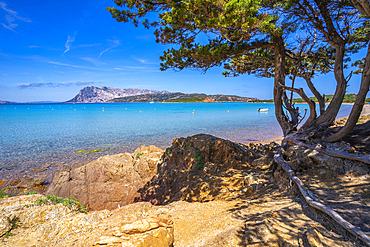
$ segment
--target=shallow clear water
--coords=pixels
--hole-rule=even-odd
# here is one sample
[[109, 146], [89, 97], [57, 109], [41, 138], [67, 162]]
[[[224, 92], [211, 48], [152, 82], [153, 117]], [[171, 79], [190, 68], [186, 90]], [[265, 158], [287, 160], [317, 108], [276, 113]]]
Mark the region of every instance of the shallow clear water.
[[[0, 179], [13, 177], [12, 172], [26, 173], [33, 169], [44, 167], [48, 168], [88, 161], [103, 155], [128, 151], [131, 152], [140, 146], [152, 144], [164, 148], [170, 146], [173, 139], [177, 137], [184, 137], [200, 133], [204, 133], [242, 143], [273, 138], [282, 134], [275, 117], [273, 104], [221, 103], [188, 103], [184, 104], [142, 103], [113, 103], [111, 104], [46, 104], [4, 105], [0, 107]], [[343, 106], [339, 118], [348, 114], [352, 106]], [[79, 150], [95, 150], [98, 149], [106, 149], [106, 150], [89, 154], [78, 153]], [[268, 112], [257, 112], [257, 108], [269, 108]], [[307, 105], [300, 105], [301, 110], [306, 109]]]

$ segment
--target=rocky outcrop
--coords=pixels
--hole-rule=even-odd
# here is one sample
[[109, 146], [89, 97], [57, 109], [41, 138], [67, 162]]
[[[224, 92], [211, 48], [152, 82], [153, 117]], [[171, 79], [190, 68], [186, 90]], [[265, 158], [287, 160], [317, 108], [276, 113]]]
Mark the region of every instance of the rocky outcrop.
[[136, 150], [133, 154], [126, 153], [104, 156], [95, 161], [84, 165], [68, 167], [56, 172], [52, 183], [46, 192], [48, 194], [64, 197], [74, 197], [90, 210], [115, 209], [119, 207], [133, 202], [134, 198], [138, 195], [137, 190], [146, 184], [157, 172], [157, 163], [164, 152], [161, 149], [154, 146], [142, 146]]
[[103, 86], [99, 87], [91, 86], [82, 88], [79, 93], [72, 99], [66, 102], [71, 103], [101, 103], [115, 98], [131, 96], [146, 94], [162, 94], [169, 93], [166, 91], [160, 91], [144, 89], [121, 89]]
[[174, 241], [173, 222], [167, 218], [161, 217], [142, 215], [147, 205], [143, 204], [131, 205], [127, 208], [123, 208], [111, 211], [107, 210], [90, 212], [86, 214], [78, 211], [76, 207], [67, 206], [60, 203], [55, 204], [47, 203], [40, 205], [39, 201], [47, 199], [40, 195], [33, 195], [29, 196], [21, 196], [4, 199], [0, 199], [0, 246], [92, 246], [130, 246], [153, 247], [163, 247], [172, 246]]
[[[224, 200], [234, 198], [243, 198], [254, 192], [259, 185], [258, 179], [253, 173], [253, 167], [268, 165], [272, 160], [272, 156], [267, 154], [277, 149], [279, 145], [275, 143], [257, 146], [252, 144], [248, 146], [244, 146], [209, 135], [200, 134], [191, 137], [175, 139], [171, 147], [167, 149], [158, 165], [158, 173], [144, 188], [140, 190], [140, 196], [135, 200], [140, 201], [151, 201], [160, 204], [166, 204], [175, 201], [183, 200], [191, 202], [197, 201], [201, 202], [215, 200]], [[258, 163], [253, 163], [257, 159], [263, 159]]]

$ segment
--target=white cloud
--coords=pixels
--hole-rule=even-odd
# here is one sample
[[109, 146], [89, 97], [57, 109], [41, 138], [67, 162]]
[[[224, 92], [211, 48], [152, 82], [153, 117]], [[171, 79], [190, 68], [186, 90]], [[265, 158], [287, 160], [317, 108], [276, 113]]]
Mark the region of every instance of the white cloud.
[[7, 24], [3, 23], [1, 23], [3, 27], [11, 31], [16, 32], [14, 29], [18, 26], [18, 24], [12, 22], [15, 22], [15, 20], [20, 20], [26, 22], [30, 22], [32, 21], [28, 18], [26, 18], [19, 16], [17, 12], [8, 8], [7, 9], [7, 4], [4, 2], [0, 2], [0, 8], [4, 10], [6, 12], [5, 17]]
[[71, 44], [72, 43], [74, 42], [76, 34], [76, 31], [73, 36], [74, 37], [72, 37], [68, 35], [67, 40], [65, 44], [66, 49], [63, 53], [62, 56], [67, 52], [70, 50]]
[[103, 54], [108, 51], [109, 51], [114, 48], [120, 45], [120, 41], [118, 40], [108, 40], [111, 44], [111, 46], [101, 52], [96, 60], [98, 60], [102, 55]]
[[90, 85], [96, 83], [92, 81], [91, 82], [87, 82], [63, 83], [54, 83], [50, 82], [46, 83], [41, 82], [37, 83], [32, 83], [19, 85], [18, 88], [23, 89], [33, 88], [48, 87], [64, 87], [77, 86]]

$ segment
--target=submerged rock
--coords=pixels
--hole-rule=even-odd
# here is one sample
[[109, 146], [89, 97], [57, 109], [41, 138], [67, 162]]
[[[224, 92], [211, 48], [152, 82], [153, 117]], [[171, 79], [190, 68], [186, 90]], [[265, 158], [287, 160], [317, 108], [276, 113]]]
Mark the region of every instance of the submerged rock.
[[13, 185], [18, 188], [32, 188], [36, 186], [39, 186], [44, 184], [46, 180], [45, 178], [37, 178], [27, 177], [29, 178], [24, 178], [14, 181], [14, 183]]
[[164, 151], [154, 146], [150, 146], [146, 147], [142, 146], [132, 154], [126, 153], [104, 156], [96, 160], [85, 165], [79, 166], [68, 167], [56, 172], [52, 183], [46, 192], [48, 194], [64, 197], [74, 197], [90, 210], [113, 209], [132, 203], [137, 194], [137, 190], [147, 183], [156, 173], [157, 169], [156, 165]]

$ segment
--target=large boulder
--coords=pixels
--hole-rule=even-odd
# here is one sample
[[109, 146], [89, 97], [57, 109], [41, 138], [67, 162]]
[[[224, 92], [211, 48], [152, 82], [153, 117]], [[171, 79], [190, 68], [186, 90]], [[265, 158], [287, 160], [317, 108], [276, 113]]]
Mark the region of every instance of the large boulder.
[[137, 190], [147, 183], [157, 172], [157, 163], [164, 152], [161, 149], [154, 146], [142, 146], [136, 150], [133, 154], [125, 153], [103, 156], [96, 160], [85, 165], [79, 165], [65, 168], [56, 172], [52, 183], [46, 192], [48, 194], [64, 197], [73, 197], [90, 210], [113, 209], [132, 203], [135, 197], [138, 196]]

